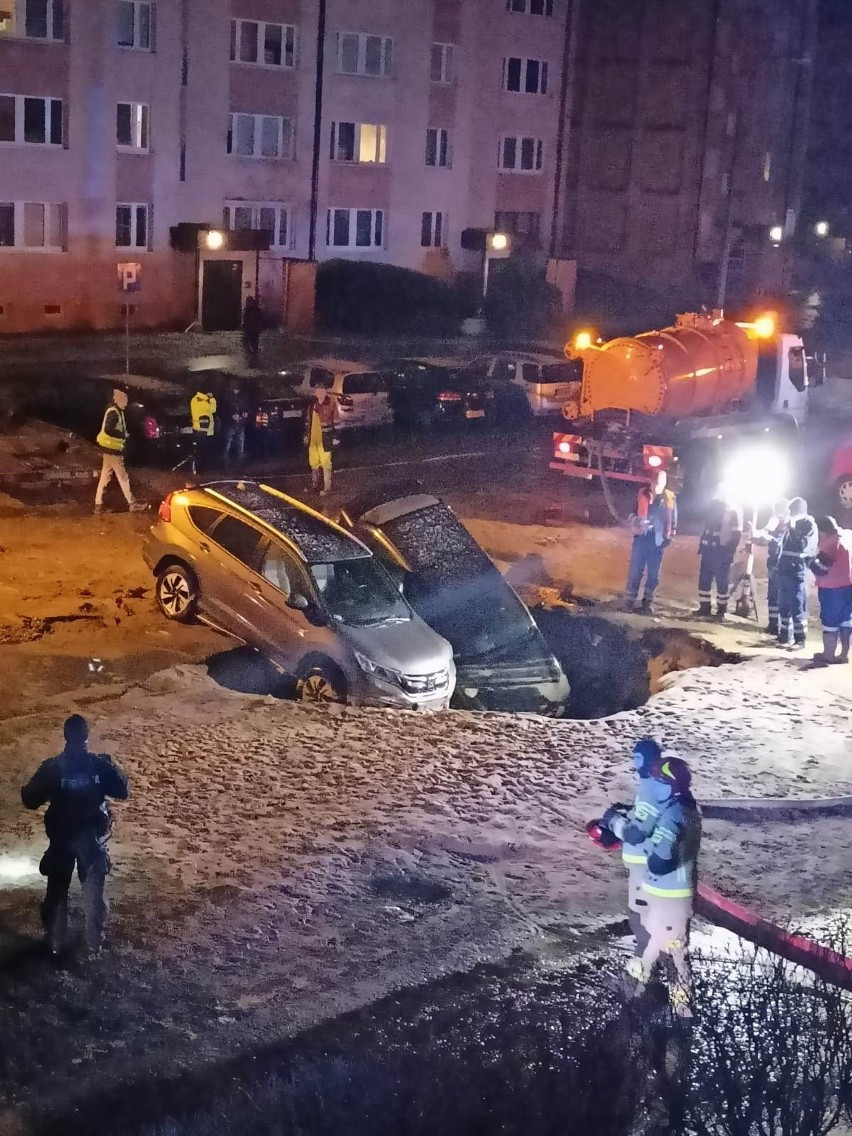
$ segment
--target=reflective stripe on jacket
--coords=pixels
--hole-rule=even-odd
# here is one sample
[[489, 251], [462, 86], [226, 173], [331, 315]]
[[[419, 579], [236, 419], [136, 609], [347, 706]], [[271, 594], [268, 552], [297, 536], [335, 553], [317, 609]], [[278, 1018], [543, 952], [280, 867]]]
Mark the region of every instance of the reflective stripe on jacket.
[[653, 832], [661, 810], [654, 797], [652, 784], [650, 778], [639, 778], [634, 802], [629, 812], [624, 816], [614, 818], [610, 825], [612, 831], [622, 842], [622, 860], [626, 865], [643, 865], [647, 863], [646, 841]]
[[217, 409], [216, 399], [212, 395], [199, 391], [191, 398], [190, 408], [193, 430], [210, 436], [214, 435], [215, 425], [214, 416]]
[[120, 454], [124, 451], [127, 439], [127, 428], [124, 414], [116, 405], [110, 405], [105, 412], [101, 429], [96, 438], [96, 443], [99, 448], [109, 453]]
[[666, 489], [656, 498], [650, 487], [646, 486], [639, 490], [637, 505], [637, 516], [648, 523], [648, 533], [653, 532], [657, 546], [662, 546], [663, 542], [670, 540], [676, 535], [678, 518], [676, 495], [670, 490]]
[[701, 837], [701, 818], [696, 802], [688, 795], [673, 798], [663, 806], [653, 832], [645, 846], [648, 857], [647, 872], [643, 888], [648, 894], [669, 898], [687, 898], [694, 894], [697, 872], [697, 860]]

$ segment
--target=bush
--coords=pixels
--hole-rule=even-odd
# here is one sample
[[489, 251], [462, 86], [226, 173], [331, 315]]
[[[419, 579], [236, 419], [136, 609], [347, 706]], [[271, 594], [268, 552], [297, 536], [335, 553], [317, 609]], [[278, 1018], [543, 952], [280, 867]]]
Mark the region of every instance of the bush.
[[326, 330], [367, 333], [410, 332], [429, 334], [454, 334], [463, 315], [463, 300], [455, 288], [422, 273], [394, 266], [353, 261], [335, 260], [320, 265], [317, 275], [317, 311], [320, 324]]
[[516, 254], [503, 260], [492, 260], [489, 271], [488, 293], [485, 304], [485, 313], [490, 330], [501, 336], [511, 337], [541, 333], [548, 329], [561, 310], [561, 294], [558, 288], [546, 282], [544, 269], [532, 258]]

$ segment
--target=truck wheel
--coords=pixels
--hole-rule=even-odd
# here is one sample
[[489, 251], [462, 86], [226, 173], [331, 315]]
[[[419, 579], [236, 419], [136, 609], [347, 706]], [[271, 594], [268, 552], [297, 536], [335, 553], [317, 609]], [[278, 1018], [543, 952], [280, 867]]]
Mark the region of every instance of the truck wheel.
[[849, 512], [852, 511], [852, 474], [846, 474], [839, 478], [835, 484], [835, 499], [840, 510]]
[[192, 621], [197, 609], [199, 594], [198, 582], [193, 572], [182, 563], [172, 562], [164, 566], [157, 575], [156, 598], [161, 611], [169, 620], [185, 623]]
[[343, 703], [347, 702], [345, 677], [338, 667], [328, 660], [311, 665], [307, 664], [300, 671], [297, 677], [296, 692], [297, 699], [302, 702], [318, 704]]

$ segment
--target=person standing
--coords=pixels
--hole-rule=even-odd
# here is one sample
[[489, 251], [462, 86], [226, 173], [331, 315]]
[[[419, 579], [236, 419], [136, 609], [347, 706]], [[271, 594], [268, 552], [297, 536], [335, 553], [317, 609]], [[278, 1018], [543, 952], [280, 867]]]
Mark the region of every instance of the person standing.
[[778, 570], [782, 540], [789, 522], [789, 499], [783, 498], [775, 502], [772, 514], [764, 528], [751, 532], [751, 538], [755, 543], [767, 546], [767, 590], [768, 614], [767, 633], [777, 639], [779, 628]]
[[46, 896], [41, 906], [41, 917], [49, 947], [55, 957], [67, 945], [68, 895], [75, 865], [82, 888], [86, 946], [95, 954], [102, 948], [108, 906], [104, 893], [106, 877], [111, 867], [106, 847], [113, 823], [106, 799], [127, 800], [129, 793], [127, 777], [107, 755], [90, 753], [88, 749], [88, 725], [85, 718], [75, 713], [65, 721], [63, 729], [65, 744], [62, 754], [44, 761], [21, 791], [22, 802], [27, 809], [36, 810], [47, 803], [44, 824], [49, 844], [38, 868], [47, 880]]
[[[833, 517], [827, 516], [816, 522], [819, 535], [817, 555], [811, 563], [818, 589], [823, 641], [823, 651], [814, 656], [814, 662], [820, 664], [845, 663], [849, 662], [850, 640], [852, 633], [852, 532], [841, 529]], [[841, 649], [839, 657], [836, 653], [839, 639]]]
[[[320, 496], [327, 496], [331, 489], [332, 477], [332, 447], [337, 444], [336, 432], [339, 419], [339, 414], [336, 400], [330, 393], [328, 383], [324, 382], [316, 387], [306, 414], [304, 441], [308, 451], [308, 460], [311, 473], [311, 485], [313, 492], [319, 490]], [[322, 487], [320, 490], [320, 478], [322, 478]]]
[[677, 506], [675, 493], [667, 488], [667, 474], [661, 470], [651, 483], [641, 488], [638, 495], [637, 512], [631, 519], [633, 538], [627, 585], [627, 600], [629, 608], [635, 608], [644, 576], [645, 582], [641, 610], [649, 614], [653, 613], [653, 600], [658, 583], [664, 551], [671, 543], [677, 531]]
[[601, 818], [600, 825], [610, 831], [621, 843], [622, 860], [628, 872], [628, 902], [630, 926], [637, 944], [645, 940], [641, 916], [646, 904], [642, 891], [647, 869], [647, 855], [644, 844], [652, 833], [659, 817], [660, 809], [656, 799], [657, 793], [652, 781], [652, 775], [661, 758], [661, 748], [654, 738], [646, 737], [637, 742], [633, 751], [633, 764], [637, 779], [635, 799], [629, 809], [619, 805], [610, 806]]
[[720, 491], [713, 499], [708, 508], [704, 529], [699, 542], [700, 563], [698, 584], [699, 604], [696, 614], [703, 617], [712, 616], [712, 590], [715, 583], [716, 595], [716, 617], [722, 621], [726, 618], [730, 594], [730, 575], [733, 562], [742, 534], [743, 524], [741, 509], [728, 502]]
[[807, 501], [800, 497], [791, 499], [789, 521], [781, 541], [778, 571], [779, 591], [779, 622], [778, 645], [801, 649], [805, 647], [807, 631], [807, 567], [817, 553], [818, 535], [815, 521], [808, 513]]
[[125, 463], [125, 454], [128, 438], [128, 433], [125, 414], [128, 403], [128, 394], [125, 388], [115, 385], [112, 394], [112, 399], [104, 414], [101, 427], [96, 439], [96, 443], [102, 455], [102, 467], [96, 490], [94, 509], [95, 516], [102, 514], [104, 493], [111, 480], [115, 477], [131, 512], [143, 511], [148, 507], [143, 503], [137, 502], [132, 491]]
[[238, 465], [244, 460], [246, 427], [249, 414], [247, 400], [239, 384], [234, 384], [224, 401], [223, 414], [224, 425], [222, 458], [225, 464], [230, 465], [232, 460]]
[[195, 472], [200, 473], [209, 468], [212, 463], [216, 422], [217, 401], [212, 392], [204, 390], [199, 386], [190, 401], [190, 409], [193, 432], [194, 458]]
[[265, 325], [265, 321], [262, 310], [257, 299], [253, 294], [249, 294], [246, 299], [243, 313], [242, 330], [244, 351], [247, 365], [251, 367], [257, 367], [259, 356], [260, 337]]
[[670, 1002], [675, 1015], [692, 1017], [692, 977], [688, 949], [690, 925], [697, 882], [697, 865], [701, 839], [701, 815], [691, 791], [691, 773], [684, 759], [665, 751], [656, 765], [651, 778], [652, 795], [660, 811], [653, 829], [645, 844], [647, 863], [641, 898], [644, 902], [641, 918], [644, 933], [627, 968], [627, 973], [637, 984], [636, 994], [643, 992], [661, 955], [669, 954], [677, 977], [670, 989]]

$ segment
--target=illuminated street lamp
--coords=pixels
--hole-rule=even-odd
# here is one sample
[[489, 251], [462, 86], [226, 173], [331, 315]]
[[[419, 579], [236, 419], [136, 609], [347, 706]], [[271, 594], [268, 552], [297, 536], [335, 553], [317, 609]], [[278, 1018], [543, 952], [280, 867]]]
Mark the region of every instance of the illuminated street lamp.
[[206, 247], [212, 251], [222, 250], [225, 240], [224, 234], [220, 230], [212, 229], [206, 232], [204, 239]]
[[488, 289], [489, 271], [489, 264], [492, 259], [503, 259], [509, 256], [511, 251], [511, 237], [503, 232], [492, 232], [487, 234], [485, 245], [483, 276], [482, 304], [483, 312]]
[[769, 238], [772, 243], [778, 244], [782, 241], [784, 233], [783, 227], [779, 225], [775, 225], [769, 229]]
[[828, 222], [823, 220], [816, 223], [815, 230], [818, 237], [826, 237], [829, 232], [829, 226]]

